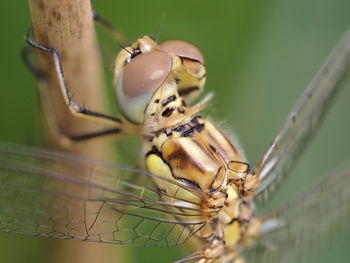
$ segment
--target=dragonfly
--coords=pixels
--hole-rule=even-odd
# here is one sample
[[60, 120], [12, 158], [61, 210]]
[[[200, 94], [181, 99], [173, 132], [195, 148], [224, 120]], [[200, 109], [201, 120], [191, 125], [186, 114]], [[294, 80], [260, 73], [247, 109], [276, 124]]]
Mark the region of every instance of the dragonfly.
[[[85, 140], [111, 133], [133, 132], [142, 134], [144, 144], [143, 149], [147, 171], [46, 150], [1, 143], [1, 184], [2, 190], [1, 230], [8, 232], [89, 241], [104, 242], [137, 246], [171, 246], [184, 245], [195, 252], [179, 262], [193, 261], [204, 262], [241, 262], [243, 253], [256, 247], [257, 241], [270, 237], [281, 230], [297, 228], [288, 234], [276, 239], [275, 244], [298, 237], [304, 227], [315, 232], [328, 229], [326, 225], [335, 224], [349, 214], [349, 208], [343, 201], [349, 199], [349, 163], [300, 198], [262, 216], [256, 216], [254, 210], [254, 199], [272, 194], [275, 186], [291, 168], [305, 143], [316, 130], [330, 99], [339, 87], [349, 65], [349, 32], [343, 39], [306, 90], [288, 117], [272, 144], [266, 151], [255, 169], [251, 168], [243, 156], [212, 123], [197, 114], [205, 105], [209, 97], [192, 106], [186, 106], [201, 92], [205, 79], [204, 60], [197, 48], [188, 43], [180, 42], [165, 42], [159, 45], [147, 37], [140, 38], [133, 46], [123, 48], [116, 61], [115, 80], [118, 104], [127, 121], [86, 110], [72, 101], [65, 83], [58, 52], [27, 38], [29, 44], [53, 55], [61, 84], [62, 92], [71, 111], [78, 116], [87, 115], [90, 119], [99, 118], [115, 123], [115, 129], [92, 134], [69, 135], [71, 140]], [[138, 95], [134, 80], [128, 80], [128, 74], [134, 75], [132, 66], [144, 68], [143, 59], [149, 62], [153, 55], [156, 62], [161, 62], [157, 72], [161, 79], [147, 96], [142, 105], [135, 104], [129, 99]], [[199, 169], [200, 157], [207, 157], [205, 164], [209, 166], [212, 159], [221, 164], [208, 174]], [[184, 144], [194, 146], [194, 141], [201, 146], [196, 160], [188, 161], [193, 155], [186, 155]], [[281, 252], [267, 247], [263, 251], [264, 260]], [[332, 215], [326, 217], [327, 221], [314, 224], [314, 220], [323, 214]], [[135, 94], [124, 94], [124, 86], [129, 86]], [[145, 116], [152, 119], [145, 124]], [[294, 247], [298, 248], [299, 242], [293, 242]], [[190, 174], [195, 169], [199, 170], [195, 175]], [[110, 229], [103, 233], [99, 229]], [[210, 137], [218, 138], [218, 143]]]

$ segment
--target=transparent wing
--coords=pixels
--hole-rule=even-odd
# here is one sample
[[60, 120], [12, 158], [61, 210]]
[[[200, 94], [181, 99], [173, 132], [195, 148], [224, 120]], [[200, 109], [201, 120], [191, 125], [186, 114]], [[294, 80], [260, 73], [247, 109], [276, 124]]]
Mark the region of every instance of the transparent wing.
[[271, 263], [280, 262], [308, 262], [307, 257], [323, 244], [337, 232], [348, 224], [350, 217], [350, 160], [346, 165], [326, 177], [316, 186], [293, 201], [263, 217], [262, 232], [262, 236], [251, 250], [247, 254], [248, 262], [267, 262]]
[[[190, 200], [201, 200], [201, 193], [144, 171], [118, 165], [88, 159], [68, 154], [59, 153], [28, 147], [22, 147], [0, 142], [0, 230], [6, 232], [88, 241], [107, 242], [137, 246], [174, 246], [184, 243], [188, 239], [206, 223], [200, 218], [203, 212], [211, 214], [214, 210], [202, 211], [199, 202], [184, 200], [179, 197], [185, 191]], [[177, 187], [175, 193], [170, 195], [153, 185], [153, 178], [173, 184]]]
[[322, 119], [333, 96], [341, 85], [344, 78], [350, 67], [350, 30], [348, 30], [338, 45], [329, 57], [319, 72], [309, 85], [294, 107], [272, 143], [259, 162], [255, 171], [261, 182], [255, 193], [257, 196], [263, 194], [266, 200], [269, 193], [273, 191], [276, 183], [281, 180], [288, 170], [300, 155], [306, 143], [315, 132]]

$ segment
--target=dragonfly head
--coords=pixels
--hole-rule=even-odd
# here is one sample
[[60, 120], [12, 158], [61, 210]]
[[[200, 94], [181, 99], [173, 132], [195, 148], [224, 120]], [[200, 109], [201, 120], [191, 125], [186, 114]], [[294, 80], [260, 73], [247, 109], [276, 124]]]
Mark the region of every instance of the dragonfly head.
[[[154, 105], [172, 96], [180, 97], [181, 104], [189, 103], [199, 96], [205, 83], [206, 73], [204, 66], [204, 60], [200, 51], [193, 45], [183, 41], [177, 40], [171, 40], [158, 44], [148, 36], [144, 36], [136, 41], [132, 46], [123, 48], [115, 60], [114, 69], [114, 83], [118, 107], [125, 118], [136, 124], [143, 124], [154, 110]], [[164, 93], [168, 93], [172, 89], [174, 94], [164, 98]]]

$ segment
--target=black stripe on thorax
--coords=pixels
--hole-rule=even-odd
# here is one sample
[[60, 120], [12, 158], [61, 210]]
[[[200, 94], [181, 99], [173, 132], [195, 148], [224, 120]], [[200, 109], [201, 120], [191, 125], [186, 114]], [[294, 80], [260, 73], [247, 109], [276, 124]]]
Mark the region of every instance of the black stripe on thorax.
[[165, 117], [169, 117], [173, 112], [175, 110], [174, 107], [171, 106], [167, 108], [162, 112], [162, 116]]
[[176, 100], [176, 95], [171, 95], [173, 96], [169, 96], [166, 100], [165, 98], [162, 102], [162, 106], [164, 107], [171, 102]]
[[162, 159], [163, 159], [161, 152], [159, 151], [157, 147], [153, 145], [151, 150], [146, 153], [145, 156], [146, 157], [147, 157], [152, 154], [154, 154]]
[[201, 123], [197, 120], [201, 117], [199, 116], [195, 116], [191, 121], [185, 124], [179, 126], [172, 130], [169, 134], [169, 135], [173, 133], [174, 132], [176, 132], [180, 133], [182, 137], [192, 137], [196, 135], [196, 133], [194, 132], [201, 133], [205, 126], [204, 123]]

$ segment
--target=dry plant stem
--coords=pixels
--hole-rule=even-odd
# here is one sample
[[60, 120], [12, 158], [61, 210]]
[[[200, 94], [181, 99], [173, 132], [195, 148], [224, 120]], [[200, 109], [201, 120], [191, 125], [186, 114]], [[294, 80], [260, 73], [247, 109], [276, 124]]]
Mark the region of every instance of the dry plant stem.
[[[28, 0], [30, 9], [34, 40], [38, 43], [56, 49], [60, 54], [64, 74], [67, 83], [76, 103], [101, 112], [105, 112], [101, 86], [101, 68], [100, 57], [95, 36], [90, 0], [62, 0], [58, 1], [46, 0]], [[45, 88], [49, 89], [50, 101], [57, 115], [61, 128], [66, 131], [77, 132], [83, 132], [95, 127], [88, 121], [80, 121], [72, 117], [65, 104], [60, 90], [52, 57], [47, 53], [37, 50], [37, 55], [39, 66], [46, 76]], [[125, 262], [122, 258], [119, 250], [116, 246], [68, 241], [54, 241], [57, 246], [52, 261], [57, 262]], [[105, 147], [99, 142], [93, 142], [73, 144], [68, 151], [94, 158], [104, 158]], [[54, 137], [50, 136], [49, 144], [58, 146]]]

